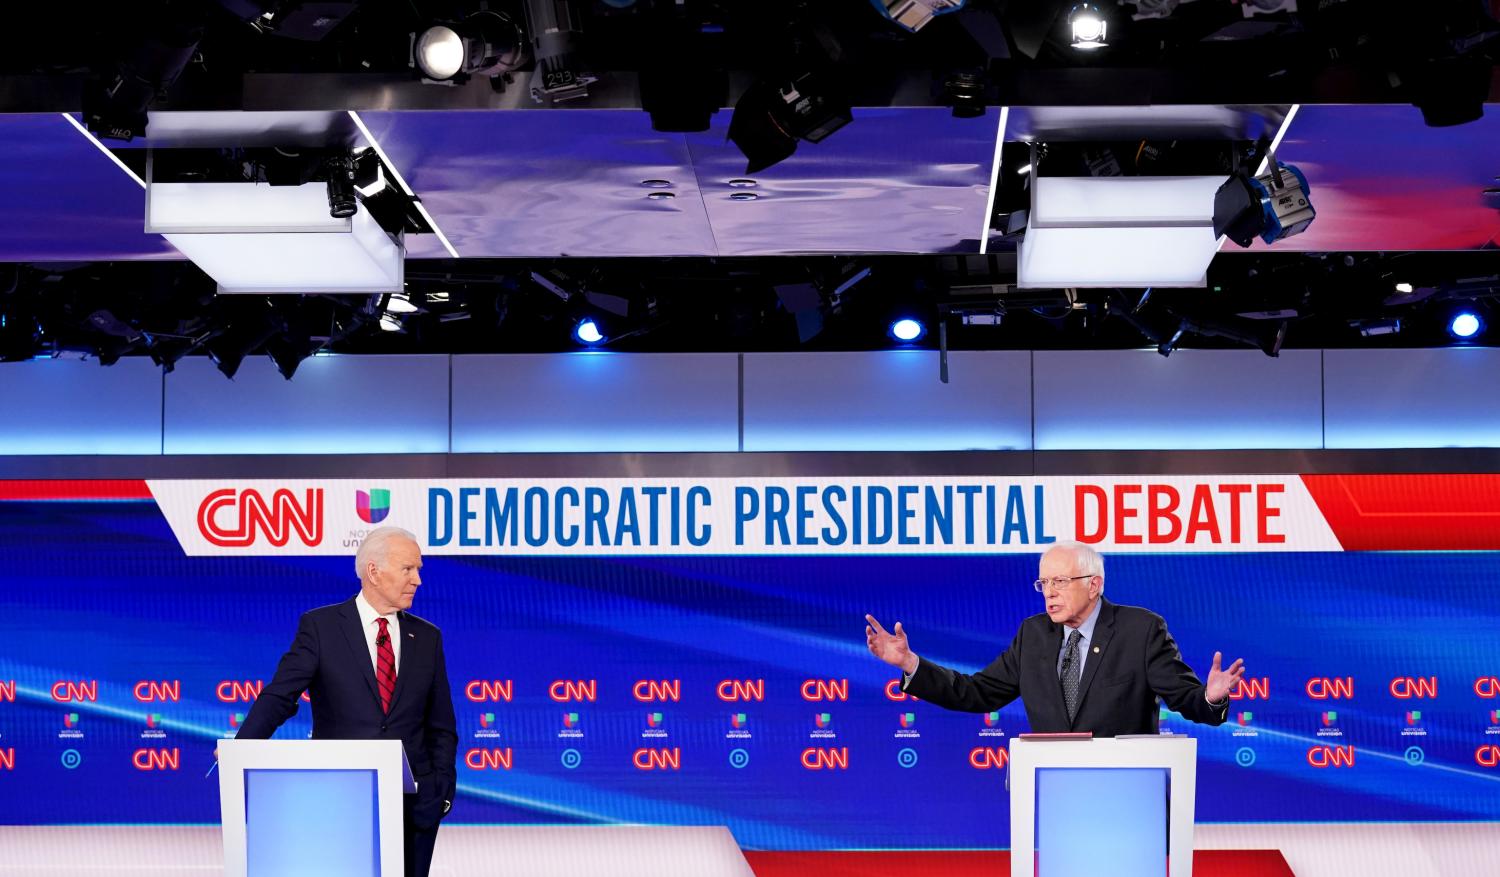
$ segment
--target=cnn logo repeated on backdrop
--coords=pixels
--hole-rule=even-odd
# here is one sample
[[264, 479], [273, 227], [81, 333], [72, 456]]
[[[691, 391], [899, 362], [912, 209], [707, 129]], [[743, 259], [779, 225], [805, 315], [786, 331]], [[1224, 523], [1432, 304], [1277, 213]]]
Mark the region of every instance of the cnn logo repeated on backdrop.
[[[1311, 702], [1354, 701], [1358, 687], [1354, 676], [1314, 676], [1304, 681], [1303, 692]], [[1384, 682], [1385, 694], [1402, 701], [1436, 699], [1441, 691], [1439, 677], [1398, 675]], [[680, 703], [685, 697], [682, 679], [637, 679], [629, 688], [631, 698], [638, 703]], [[1314, 769], [1346, 769], [1358, 765], [1358, 748], [1353, 744], [1316, 744], [1306, 749], [1305, 762]], [[476, 704], [509, 704], [517, 697], [514, 679], [471, 679], [462, 688], [465, 699]], [[558, 703], [597, 703], [601, 697], [598, 679], [556, 679], [544, 686], [547, 697]], [[766, 702], [766, 679], [720, 679], [712, 688], [713, 697], [723, 703]], [[128, 686], [134, 700], [143, 704], [177, 704], [183, 699], [181, 679], [145, 679]], [[94, 704], [100, 700], [100, 682], [96, 679], [58, 679], [48, 687], [51, 700], [59, 704]], [[630, 753], [631, 764], [640, 771], [679, 771], [683, 765], [682, 748], [675, 747], [639, 747]], [[797, 755], [801, 766], [810, 771], [844, 771], [850, 767], [848, 746], [809, 746]], [[850, 680], [807, 678], [796, 687], [802, 702], [849, 702]], [[181, 763], [180, 747], [138, 748], [129, 755], [132, 765], [140, 771], [177, 771]], [[467, 750], [461, 758], [471, 770], [511, 770], [515, 761], [512, 747], [478, 747]], [[213, 697], [224, 703], [250, 703], [263, 689], [263, 680], [224, 679], [213, 685]], [[1009, 762], [1004, 746], [977, 746], [967, 752], [968, 765], [981, 770], [1004, 768]], [[1244, 678], [1229, 697], [1236, 701], [1270, 701], [1273, 681], [1265, 676]], [[1500, 676], [1480, 675], [1471, 684], [1472, 695], [1483, 700], [1500, 700]], [[1474, 763], [1483, 768], [1500, 768], [1500, 746], [1485, 743], [1474, 750]], [[890, 701], [916, 701], [900, 691], [898, 679], [884, 685], [884, 696]], [[16, 680], [0, 680], [0, 702], [15, 702], [17, 693]], [[13, 770], [17, 759], [14, 747], [0, 747], [0, 770]], [[1323, 726], [1338, 725], [1337, 710], [1321, 712]], [[1500, 710], [1489, 711], [1491, 729], [1500, 728]], [[481, 719], [486, 728], [494, 724], [493, 713]], [[156, 727], [159, 713], [147, 716], [148, 725]], [[742, 725], [743, 715], [735, 716], [735, 727]], [[1408, 712], [1408, 723], [1421, 712]], [[69, 714], [70, 728], [76, 720]]]

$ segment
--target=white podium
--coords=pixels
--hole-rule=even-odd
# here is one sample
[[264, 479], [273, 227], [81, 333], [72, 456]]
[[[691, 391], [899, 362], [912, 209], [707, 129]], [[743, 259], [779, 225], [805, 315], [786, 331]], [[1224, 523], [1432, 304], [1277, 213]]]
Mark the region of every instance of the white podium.
[[403, 793], [417, 790], [400, 740], [227, 740], [219, 743], [220, 801], [226, 877], [291, 877], [296, 874], [323, 877], [401, 877], [404, 873], [403, 828]]
[[1009, 752], [1009, 781], [1011, 805], [1011, 877], [1059, 877], [1063, 875], [1097, 874], [1190, 877], [1192, 870], [1196, 769], [1196, 739], [1173, 735], [1086, 739], [1024, 734], [1013, 740]]

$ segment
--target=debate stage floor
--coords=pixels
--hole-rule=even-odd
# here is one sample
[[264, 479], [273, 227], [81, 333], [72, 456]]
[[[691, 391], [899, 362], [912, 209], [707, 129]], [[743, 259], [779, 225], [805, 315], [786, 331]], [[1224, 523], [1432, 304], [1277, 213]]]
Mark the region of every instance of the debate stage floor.
[[[724, 827], [449, 825], [440, 834], [431, 877], [757, 877], [982, 877], [1005, 877], [1009, 856], [1003, 851], [858, 851], [824, 852], [741, 851]], [[1201, 824], [1195, 827], [1195, 873], [1207, 877], [1449, 877], [1495, 873], [1500, 854], [1500, 823], [1284, 823], [1280, 824]], [[0, 877], [145, 877], [222, 877], [224, 869], [219, 826], [113, 826], [0, 826]]]

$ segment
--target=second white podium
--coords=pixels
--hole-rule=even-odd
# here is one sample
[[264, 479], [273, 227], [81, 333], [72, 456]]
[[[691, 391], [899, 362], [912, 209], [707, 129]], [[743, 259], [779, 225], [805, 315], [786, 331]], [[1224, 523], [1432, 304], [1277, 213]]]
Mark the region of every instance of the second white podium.
[[1059, 875], [1098, 874], [1191, 877], [1192, 867], [1196, 771], [1196, 739], [1173, 735], [1122, 738], [1066, 739], [1021, 735], [1012, 742], [1009, 752], [1011, 819], [1011, 877], [1055, 877]]

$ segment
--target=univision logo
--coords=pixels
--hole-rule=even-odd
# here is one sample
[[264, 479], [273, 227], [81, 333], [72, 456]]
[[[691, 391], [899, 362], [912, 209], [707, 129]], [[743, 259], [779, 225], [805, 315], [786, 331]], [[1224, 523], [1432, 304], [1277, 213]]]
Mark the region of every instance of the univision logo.
[[390, 491], [386, 489], [373, 488], [368, 491], [362, 490], [356, 490], [356, 510], [360, 519], [369, 524], [377, 524], [381, 522], [388, 516], [390, 509]]

